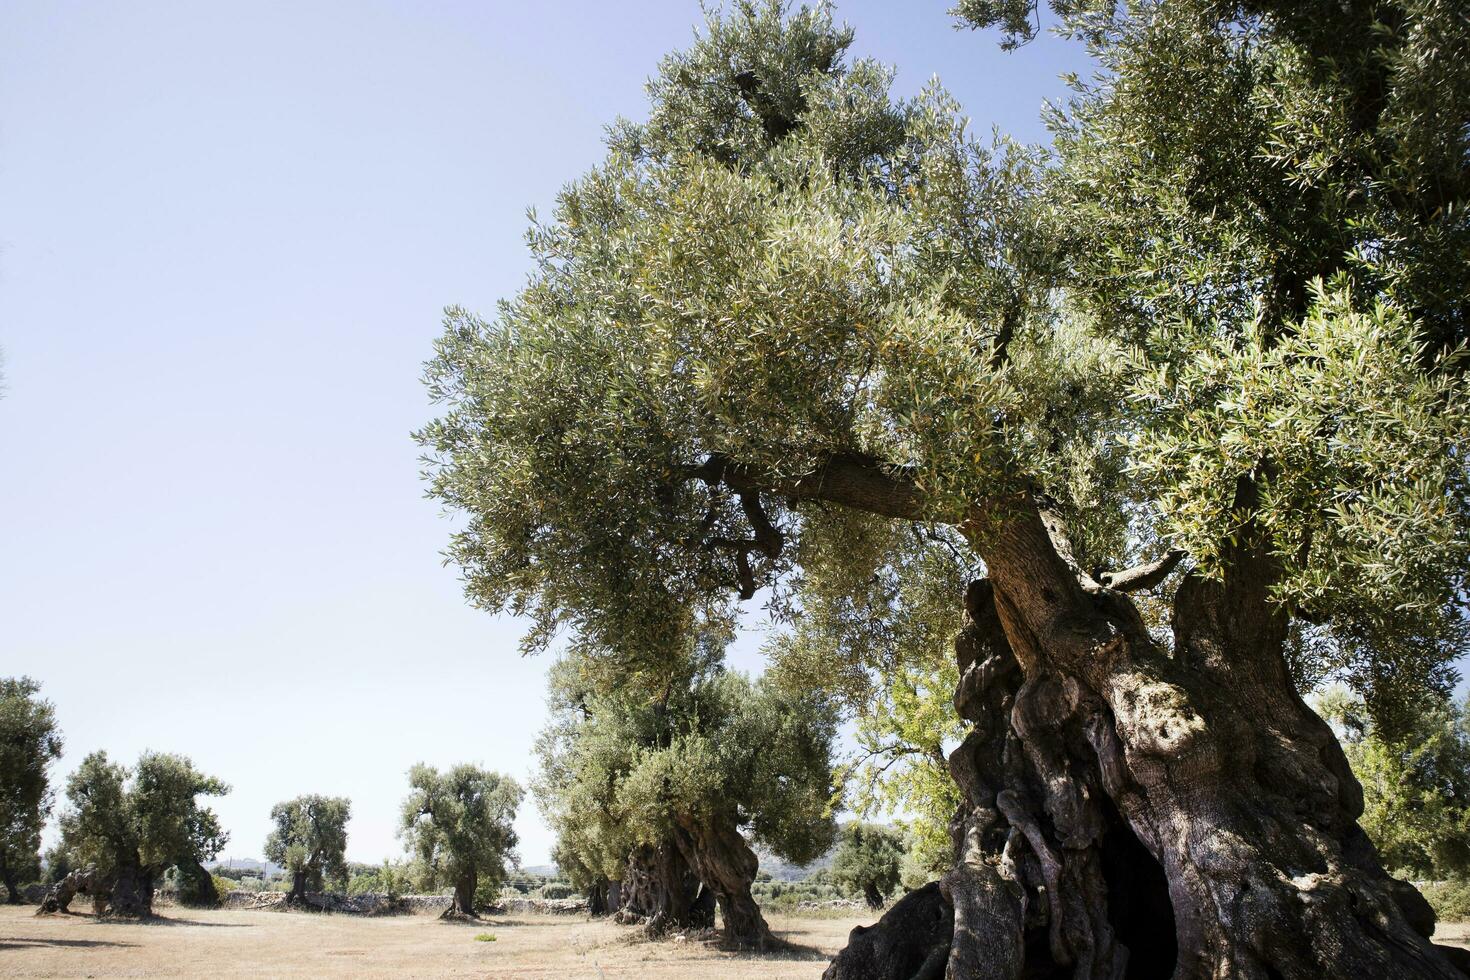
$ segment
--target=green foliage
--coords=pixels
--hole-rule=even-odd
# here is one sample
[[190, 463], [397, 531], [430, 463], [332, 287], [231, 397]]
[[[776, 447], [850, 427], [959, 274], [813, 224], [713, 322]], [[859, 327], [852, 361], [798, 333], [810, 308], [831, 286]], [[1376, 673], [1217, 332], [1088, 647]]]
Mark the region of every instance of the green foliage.
[[1470, 878], [1470, 716], [1463, 707], [1447, 702], [1422, 709], [1404, 734], [1388, 737], [1376, 730], [1363, 703], [1340, 689], [1327, 692], [1318, 700], [1317, 709], [1343, 733], [1344, 750], [1364, 792], [1364, 811], [1360, 823], [1377, 848], [1386, 867], [1399, 876], [1418, 879]]
[[306, 874], [318, 887], [323, 879], [338, 882], [342, 888], [348, 887], [346, 862], [347, 826], [350, 815], [350, 801], [345, 798], [330, 798], [313, 794], [301, 796], [272, 807], [271, 818], [275, 826], [264, 843], [266, 860], [281, 864], [291, 875]]
[[1470, 920], [1470, 882], [1459, 880], [1451, 881], [1430, 882], [1420, 886], [1420, 891], [1434, 909], [1438, 920], [1442, 922], [1459, 922]]
[[236, 880], [216, 875], [212, 875], [211, 880], [216, 893], [221, 901], [231, 892], [240, 888], [240, 884]]
[[200, 773], [184, 756], [153, 752], [143, 752], [134, 768], [110, 762], [103, 751], [90, 753], [68, 780], [67, 797], [71, 807], [61, 818], [63, 842], [75, 867], [94, 863], [105, 875], [123, 866], [136, 866], [156, 876], [178, 863], [212, 861], [228, 840], [213, 810], [199, 804], [198, 797], [223, 795], [230, 790], [222, 781]]
[[46, 851], [44, 858], [45, 869], [42, 881], [46, 884], [54, 884], [64, 879], [73, 869], [72, 861], [64, 842], [58, 842]]
[[48, 766], [62, 755], [62, 740], [56, 723], [54, 705], [38, 696], [40, 684], [28, 677], [0, 679], [0, 872], [9, 880], [26, 881], [39, 872], [40, 831], [52, 808], [54, 796], [48, 777]]
[[410, 853], [419, 861], [428, 884], [455, 883], [473, 874], [479, 887], [488, 885], [497, 891], [507, 874], [507, 864], [516, 864], [515, 847], [519, 840], [512, 823], [525, 791], [510, 777], [462, 763], [444, 772], [419, 763], [409, 770], [410, 792], [402, 807], [401, 832]]
[[492, 934], [488, 933], [480, 933], [475, 935], [474, 939], [478, 942], [492, 942], [496, 941], [496, 937]]
[[872, 907], [879, 907], [900, 884], [900, 867], [905, 853], [904, 838], [899, 831], [879, 825], [854, 822], [845, 826], [831, 869], [831, 879], [836, 885], [852, 894], [864, 896]]

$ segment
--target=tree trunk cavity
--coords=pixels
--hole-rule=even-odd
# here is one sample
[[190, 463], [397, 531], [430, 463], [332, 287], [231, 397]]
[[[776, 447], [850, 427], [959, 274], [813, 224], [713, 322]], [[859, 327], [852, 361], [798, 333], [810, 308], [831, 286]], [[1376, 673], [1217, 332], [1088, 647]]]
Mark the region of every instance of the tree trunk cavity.
[[701, 880], [718, 902], [726, 942], [735, 946], [763, 949], [772, 941], [770, 931], [750, 890], [758, 869], [758, 858], [740, 833], [734, 820], [716, 820], [708, 824], [692, 821], [681, 821], [676, 838], [680, 849]]
[[[965, 799], [951, 825], [958, 861], [938, 887], [953, 917], [949, 936], [935, 942], [950, 978], [1240, 978], [1244, 980], [1363, 980], [1368, 977], [1457, 979], [1463, 976], [1429, 940], [1434, 916], [1414, 888], [1387, 875], [1358, 823], [1363, 795], [1330, 728], [1301, 701], [1282, 658], [1287, 620], [1269, 600], [1272, 564], [1240, 548], [1229, 557], [1223, 582], [1188, 574], [1176, 589], [1172, 646], [1151, 636], [1131, 600], [1094, 582], [1064, 561], [1037, 512], [1013, 519], [979, 546], [992, 578], [972, 583], [965, 598], [966, 623], [955, 644], [960, 677], [954, 706], [974, 728], [948, 761]], [[878, 969], [875, 951], [903, 948], [899, 911], [910, 896], [850, 943], [826, 974], [832, 980], [915, 975]]]

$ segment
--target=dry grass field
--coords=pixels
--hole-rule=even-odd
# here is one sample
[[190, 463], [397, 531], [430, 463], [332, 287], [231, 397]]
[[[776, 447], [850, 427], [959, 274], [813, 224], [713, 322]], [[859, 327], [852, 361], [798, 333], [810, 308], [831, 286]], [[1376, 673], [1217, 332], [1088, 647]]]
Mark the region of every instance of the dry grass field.
[[[168, 909], [160, 920], [149, 924], [101, 922], [84, 915], [35, 918], [30, 907], [0, 906], [0, 977], [186, 977], [221, 976], [314, 977], [331, 976], [545, 978], [744, 978], [767, 980], [819, 977], [854, 925], [871, 922], [873, 917], [832, 919], [769, 917], [773, 929], [790, 948], [758, 956], [728, 952], [701, 941], [645, 942], [634, 928], [576, 917], [519, 915], [472, 924], [440, 923], [434, 916], [365, 917], [259, 911]], [[486, 932], [496, 937], [493, 942], [475, 940]]]

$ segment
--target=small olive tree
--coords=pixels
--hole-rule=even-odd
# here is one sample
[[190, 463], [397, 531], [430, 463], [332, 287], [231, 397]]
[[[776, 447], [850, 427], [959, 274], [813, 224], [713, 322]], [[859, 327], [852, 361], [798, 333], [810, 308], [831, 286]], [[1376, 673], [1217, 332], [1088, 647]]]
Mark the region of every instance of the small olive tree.
[[417, 764], [409, 770], [410, 793], [403, 804], [401, 832], [409, 851], [421, 862], [432, 885], [447, 881], [454, 888], [452, 903], [443, 916], [476, 918], [474, 896], [483, 878], [498, 882], [505, 878], [507, 862], [518, 863], [514, 849], [519, 840], [512, 823], [525, 791], [510, 777], [463, 763], [442, 773], [429, 765]]
[[292, 876], [292, 886], [286, 902], [294, 904], [305, 902], [308, 886], [320, 888], [324, 878], [345, 879], [346, 863], [347, 822], [350, 818], [350, 801], [346, 798], [335, 798], [312, 794], [277, 804], [271, 814], [275, 827], [266, 840], [265, 856], [269, 860], [283, 865]]
[[8, 893], [7, 901], [12, 904], [20, 902], [18, 886], [24, 879], [39, 875], [40, 828], [51, 811], [54, 795], [48, 779], [47, 767], [62, 754], [62, 742], [56, 723], [53, 704], [37, 697], [40, 684], [28, 677], [0, 679], [0, 874]]
[[104, 751], [87, 756], [68, 781], [67, 796], [71, 807], [61, 820], [63, 843], [74, 866], [96, 868], [90, 888], [98, 914], [141, 917], [151, 915], [155, 882], [171, 865], [190, 869], [216, 856], [228, 839], [213, 810], [199, 804], [198, 796], [218, 796], [229, 792], [226, 783], [199, 772], [185, 756], [146, 751], [132, 769], [109, 761]]
[[879, 908], [899, 884], [901, 863], [905, 852], [903, 837], [896, 831], [884, 826], [854, 822], [843, 828], [842, 838], [831, 869], [832, 880], [849, 892], [861, 892], [870, 908]]

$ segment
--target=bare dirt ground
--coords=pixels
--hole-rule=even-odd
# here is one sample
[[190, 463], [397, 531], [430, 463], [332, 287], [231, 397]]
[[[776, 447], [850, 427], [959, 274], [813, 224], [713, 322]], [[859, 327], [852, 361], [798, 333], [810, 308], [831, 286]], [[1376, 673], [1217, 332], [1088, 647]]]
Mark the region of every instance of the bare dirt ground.
[[[99, 922], [86, 915], [35, 917], [30, 906], [0, 906], [0, 977], [54, 977], [345, 976], [547, 978], [744, 978], [767, 980], [819, 977], [854, 925], [871, 923], [874, 917], [829, 919], [768, 916], [772, 929], [790, 948], [760, 955], [738, 954], [698, 941], [647, 942], [636, 928], [578, 917], [525, 915], [486, 920], [481, 924], [443, 924], [432, 916], [365, 917], [271, 911], [168, 909], [153, 923]], [[495, 942], [475, 941], [482, 932], [495, 935]]]

